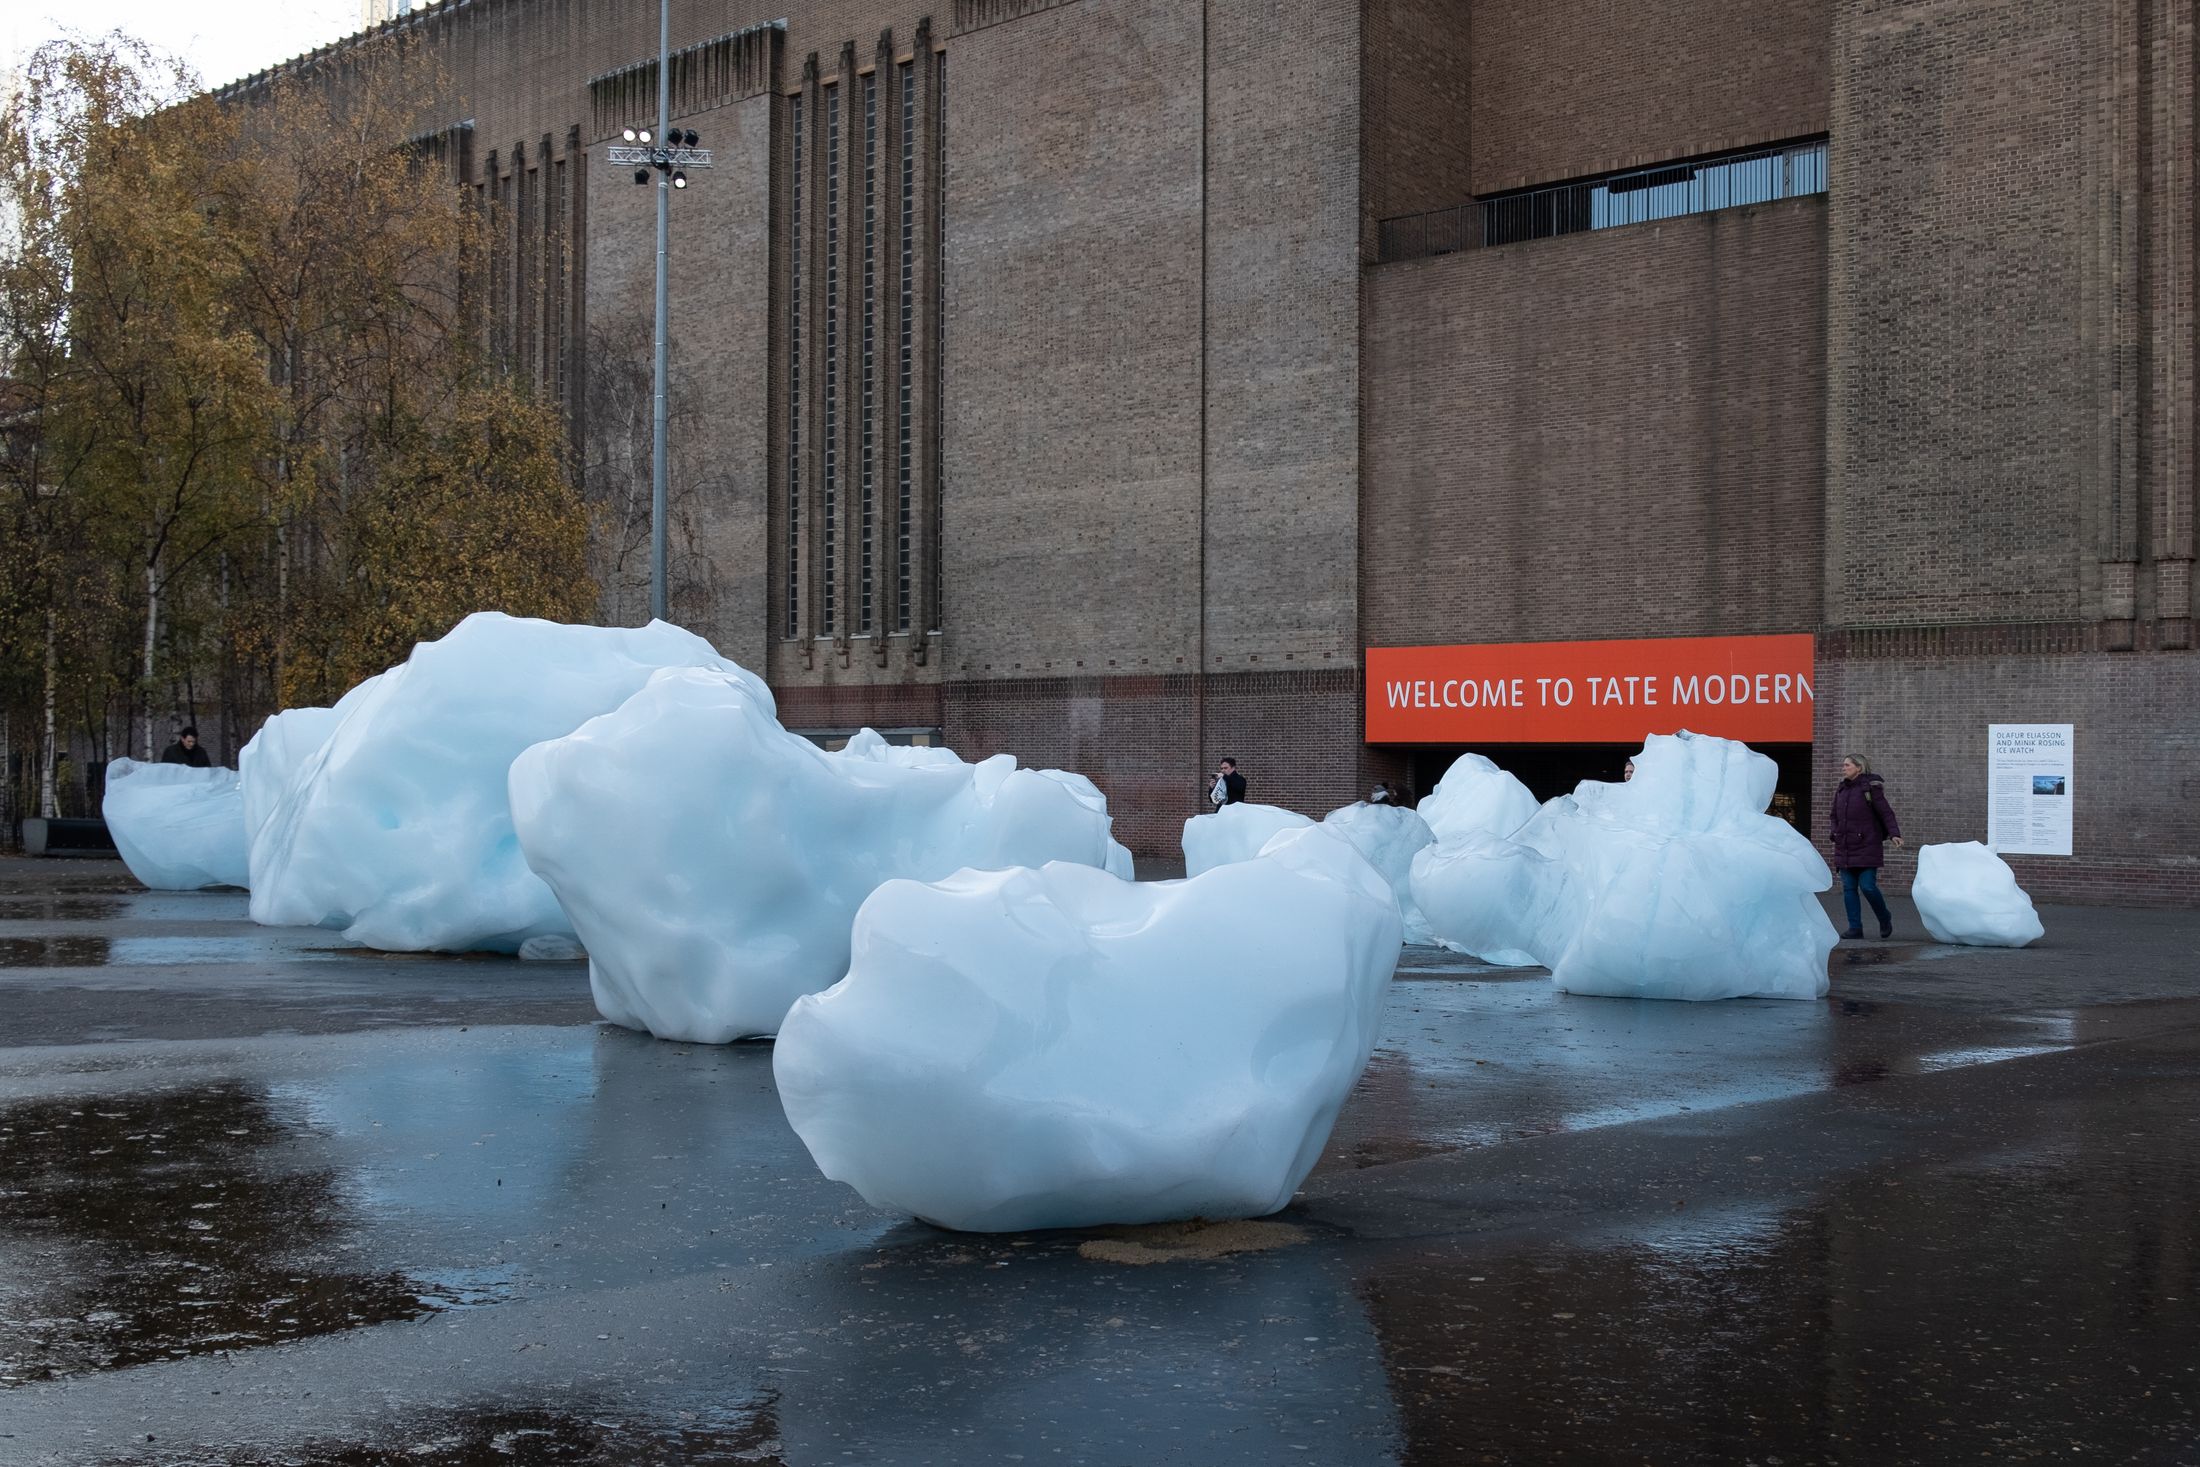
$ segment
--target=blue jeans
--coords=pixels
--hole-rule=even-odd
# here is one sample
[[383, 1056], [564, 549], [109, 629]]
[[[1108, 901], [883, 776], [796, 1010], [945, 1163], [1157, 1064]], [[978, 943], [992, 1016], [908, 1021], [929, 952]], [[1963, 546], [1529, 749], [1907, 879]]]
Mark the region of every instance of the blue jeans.
[[1843, 901], [1847, 919], [1847, 930], [1852, 933], [1861, 931], [1860, 889], [1878, 919], [1882, 936], [1889, 935], [1892, 927], [1891, 915], [1878, 886], [1876, 868], [1841, 868]]

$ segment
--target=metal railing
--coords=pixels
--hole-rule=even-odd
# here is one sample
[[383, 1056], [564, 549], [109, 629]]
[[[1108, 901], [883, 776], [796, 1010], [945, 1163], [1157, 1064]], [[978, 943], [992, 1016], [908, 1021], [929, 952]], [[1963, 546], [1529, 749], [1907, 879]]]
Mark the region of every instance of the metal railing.
[[1625, 171], [1591, 179], [1521, 191], [1432, 212], [1379, 221], [1377, 243], [1379, 264], [1634, 224], [1826, 192], [1827, 186], [1827, 141], [1821, 138], [1806, 142]]

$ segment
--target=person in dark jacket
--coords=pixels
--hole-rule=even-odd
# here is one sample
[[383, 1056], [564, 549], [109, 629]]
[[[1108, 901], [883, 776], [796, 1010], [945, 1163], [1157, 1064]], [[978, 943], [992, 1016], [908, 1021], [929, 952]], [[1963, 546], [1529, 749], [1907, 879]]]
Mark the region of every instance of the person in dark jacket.
[[1878, 921], [1882, 940], [1892, 936], [1892, 917], [1877, 884], [1877, 871], [1884, 863], [1884, 844], [1904, 845], [1897, 816], [1887, 801], [1881, 777], [1871, 773], [1867, 762], [1852, 754], [1842, 761], [1843, 779], [1833, 795], [1831, 833], [1841, 877], [1847, 925], [1846, 938], [1862, 938], [1859, 892], [1868, 901]]
[[199, 745], [196, 726], [186, 726], [161, 755], [159, 762], [165, 764], [177, 764], [198, 768], [211, 768], [211, 760], [207, 751]]
[[1246, 781], [1237, 771], [1236, 761], [1232, 758], [1226, 757], [1219, 761], [1219, 765], [1209, 796], [1210, 803], [1218, 810], [1226, 805], [1245, 802], [1246, 796]]

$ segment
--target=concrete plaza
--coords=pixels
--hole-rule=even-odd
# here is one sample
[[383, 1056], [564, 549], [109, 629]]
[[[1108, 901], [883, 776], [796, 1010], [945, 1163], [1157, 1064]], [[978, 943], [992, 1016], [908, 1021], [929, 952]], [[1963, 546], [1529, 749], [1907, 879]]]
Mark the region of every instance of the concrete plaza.
[[0, 861], [0, 1463], [1389, 1463], [1933, 1463], [2046, 1459], [2190, 1464], [2200, 1449], [2200, 914], [2045, 907], [2046, 942], [2019, 952], [1844, 943], [1825, 1003], [1660, 1004], [1564, 997], [1543, 979], [1416, 947], [1405, 953], [1376, 1056], [1298, 1203], [1264, 1223], [994, 1237], [953, 1236], [876, 1212], [814, 1170], [773, 1095], [768, 1045], [672, 1045], [597, 1024], [581, 964], [367, 954], [326, 933], [252, 927], [240, 893], [146, 894], [115, 863]]

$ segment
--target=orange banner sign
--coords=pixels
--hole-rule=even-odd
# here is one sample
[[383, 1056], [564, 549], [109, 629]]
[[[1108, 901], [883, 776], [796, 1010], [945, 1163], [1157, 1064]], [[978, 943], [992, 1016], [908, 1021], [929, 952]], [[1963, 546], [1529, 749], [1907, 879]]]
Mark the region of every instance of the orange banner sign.
[[1687, 729], [1749, 742], [1810, 742], [1814, 732], [1814, 640], [1809, 634], [1366, 649], [1366, 740], [1370, 744], [1557, 743], [1639, 743], [1646, 735]]

